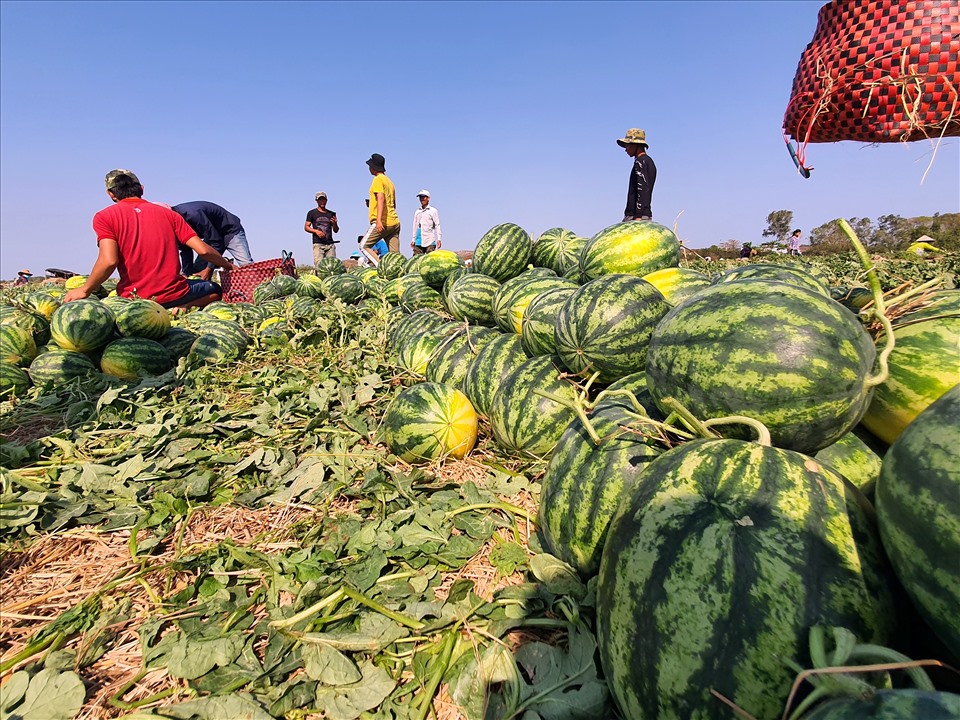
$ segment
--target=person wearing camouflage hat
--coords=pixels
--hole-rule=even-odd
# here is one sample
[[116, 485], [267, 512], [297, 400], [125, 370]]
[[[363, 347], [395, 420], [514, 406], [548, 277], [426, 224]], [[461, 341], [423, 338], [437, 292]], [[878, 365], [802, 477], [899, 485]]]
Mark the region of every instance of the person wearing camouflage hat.
[[180, 215], [170, 208], [143, 199], [143, 187], [136, 175], [126, 170], [113, 170], [105, 175], [106, 192], [114, 204], [96, 213], [93, 220], [93, 227], [97, 237], [98, 256], [92, 269], [82, 285], [69, 291], [64, 297], [64, 303], [86, 298], [96, 291], [116, 270], [119, 275], [117, 295], [152, 299], [167, 308], [202, 307], [221, 298], [220, 286], [209, 281], [187, 279], [180, 274], [179, 245], [186, 245], [204, 259], [221, 268], [232, 270], [237, 268], [199, 237]]
[[617, 140], [617, 144], [626, 150], [627, 154], [634, 159], [629, 181], [626, 206], [623, 221], [652, 220], [652, 195], [656, 179], [657, 169], [651, 157], [646, 153], [648, 146], [644, 130], [633, 128], [628, 130], [624, 137]]

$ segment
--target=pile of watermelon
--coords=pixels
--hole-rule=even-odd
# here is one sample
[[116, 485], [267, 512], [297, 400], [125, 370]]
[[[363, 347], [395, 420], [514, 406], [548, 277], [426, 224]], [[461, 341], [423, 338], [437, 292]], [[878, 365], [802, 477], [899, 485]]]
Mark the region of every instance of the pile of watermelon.
[[[781, 716], [798, 667], [812, 666], [808, 637], [812, 627], [843, 627], [867, 645], [909, 646], [903, 629], [916, 610], [945, 648], [945, 657], [960, 657], [960, 467], [955, 450], [960, 424], [960, 290], [933, 292], [923, 309], [898, 317], [892, 354], [884, 332], [873, 338], [857, 309], [833, 299], [837, 292], [807, 264], [753, 263], [710, 276], [680, 267], [680, 243], [669, 229], [652, 222], [619, 223], [586, 240], [558, 227], [533, 240], [522, 228], [507, 222], [485, 233], [468, 268], [452, 253], [434, 253], [404, 262], [386, 255], [383, 264], [399, 273], [367, 291], [393, 305], [388, 337], [411, 384], [398, 395], [384, 417], [383, 438], [393, 453], [412, 464], [464, 457], [484, 435], [503, 453], [545, 460], [539, 522], [545, 547], [587, 578], [597, 576], [598, 643], [607, 680], [624, 718], [730, 718], [730, 704], [757, 718]], [[954, 713], [960, 698], [936, 692], [932, 701]], [[904, 696], [884, 701], [910, 708], [915, 700]]]

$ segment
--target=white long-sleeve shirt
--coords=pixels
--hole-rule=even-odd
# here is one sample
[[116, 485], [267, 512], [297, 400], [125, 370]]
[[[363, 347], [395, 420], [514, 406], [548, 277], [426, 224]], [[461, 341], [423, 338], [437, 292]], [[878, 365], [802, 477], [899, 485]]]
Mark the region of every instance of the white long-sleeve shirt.
[[417, 234], [419, 228], [421, 232], [421, 246], [426, 247], [433, 245], [439, 246], [442, 242], [442, 234], [438, 212], [435, 208], [428, 204], [425, 208], [423, 207], [417, 209], [414, 216], [412, 241], [416, 242]]

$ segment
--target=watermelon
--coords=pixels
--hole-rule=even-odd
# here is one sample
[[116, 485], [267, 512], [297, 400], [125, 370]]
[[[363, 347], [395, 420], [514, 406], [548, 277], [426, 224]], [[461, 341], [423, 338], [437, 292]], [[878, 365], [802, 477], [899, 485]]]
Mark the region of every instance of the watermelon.
[[[886, 380], [875, 388], [873, 397], [861, 421], [864, 426], [876, 436], [888, 444], [892, 443], [919, 414], [960, 380], [960, 312], [955, 315], [923, 316], [915, 322], [910, 322], [911, 315], [903, 316], [894, 329], [895, 346], [888, 359], [889, 374]], [[882, 348], [886, 337], [884, 332], [877, 339], [877, 346]]]
[[586, 281], [608, 274], [628, 274], [640, 276], [668, 267], [678, 266], [680, 258], [680, 244], [675, 234], [668, 228], [652, 221], [630, 221], [613, 225], [599, 232], [589, 240], [581, 251], [579, 269]]
[[[171, 315], [169, 311], [153, 300], [145, 299], [135, 299], [124, 305], [115, 315], [116, 326], [121, 335], [125, 337], [141, 337], [154, 340], [158, 340], [164, 336], [171, 327]], [[207, 312], [211, 312], [208, 307]]]
[[5, 362], [0, 362], [0, 398], [4, 399], [12, 397], [19, 397], [28, 391], [31, 385], [31, 381], [27, 372], [17, 365]]
[[826, 296], [830, 296], [829, 289], [815, 277], [802, 268], [790, 265], [781, 265], [769, 263], [753, 263], [729, 269], [715, 278], [715, 283], [733, 282], [748, 279], [762, 279], [790, 283], [813, 291]]
[[596, 445], [579, 418], [575, 418], [564, 431], [543, 475], [538, 520], [547, 551], [571, 565], [585, 578], [595, 575], [599, 569], [601, 552], [609, 524], [624, 494], [661, 450], [644, 435], [623, 429], [637, 420], [632, 406], [625, 398], [613, 396], [599, 402], [589, 416], [590, 424], [602, 440]]
[[692, 269], [679, 267], [669, 267], [644, 275], [643, 279], [655, 287], [662, 294], [669, 305], [673, 306], [677, 305], [685, 299], [702, 289], [712, 284], [710, 278], [704, 274]]
[[[810, 454], [831, 444], [856, 425], [868, 405], [872, 390], [868, 381], [876, 353], [871, 339], [855, 315], [828, 297], [796, 285], [766, 280], [746, 280], [712, 285], [672, 309], [658, 324], [650, 339], [646, 367], [647, 380], [656, 402], [666, 414], [665, 398], [673, 397], [701, 420], [734, 415], [753, 417], [768, 426], [776, 446]], [[734, 437], [748, 437], [746, 426], [730, 425], [717, 428], [721, 433]]]
[[530, 261], [532, 252], [532, 242], [528, 233], [516, 224], [504, 223], [493, 227], [485, 233], [475, 247], [472, 263], [473, 270], [502, 282], [518, 275], [526, 269]]
[[449, 321], [423, 331], [417, 334], [410, 334], [405, 338], [399, 341], [396, 347], [400, 366], [409, 372], [419, 376], [424, 376], [429, 359], [440, 345], [444, 338], [458, 331], [463, 327], [462, 323], [454, 321]]
[[556, 355], [557, 351], [555, 336], [555, 324], [558, 313], [565, 302], [578, 288], [572, 284], [568, 286], [555, 287], [542, 292], [530, 300], [523, 312], [520, 335], [523, 348], [529, 357]]
[[402, 391], [394, 400], [386, 411], [383, 422], [384, 439], [391, 452], [410, 463], [439, 460], [448, 457], [462, 459], [472, 450], [476, 442], [478, 429], [477, 415], [466, 396], [454, 387], [445, 384], [428, 382], [416, 384]]
[[197, 337], [197, 334], [187, 328], [179, 327], [171, 327], [168, 331], [158, 342], [167, 348], [174, 360], [184, 357], [189, 353], [190, 348]]
[[555, 320], [555, 341], [558, 354], [567, 368], [586, 377], [598, 372], [597, 381], [604, 385], [644, 369], [649, 341], [656, 325], [671, 309], [656, 287], [638, 277], [626, 274], [608, 274], [590, 281], [579, 287], [562, 305]]
[[395, 251], [390, 251], [380, 258], [376, 269], [379, 276], [386, 280], [391, 280], [402, 276], [405, 272], [407, 258], [399, 252]]
[[479, 352], [488, 344], [501, 335], [496, 329], [481, 327], [472, 327], [468, 326], [444, 338], [427, 362], [425, 371], [426, 381], [447, 384], [455, 388], [461, 388], [468, 369]]
[[815, 458], [823, 464], [828, 466], [849, 481], [869, 497], [872, 493], [881, 469], [881, 458], [859, 437], [852, 431], [845, 434], [834, 443], [816, 452]]
[[570, 268], [578, 265], [580, 252], [587, 241], [587, 238], [580, 237], [568, 229], [558, 227], [544, 231], [537, 239], [533, 246], [532, 261], [535, 266], [548, 268], [554, 271], [557, 275], [561, 275]]
[[851, 288], [831, 288], [830, 296], [855, 313], [859, 313], [860, 310], [873, 301], [873, 294], [871, 290], [866, 287], [859, 286]]
[[21, 326], [11, 323], [0, 325], [0, 362], [21, 366], [28, 366], [37, 355], [37, 345], [31, 332]]
[[197, 335], [211, 335], [216, 336], [229, 343], [235, 346], [239, 352], [246, 348], [250, 341], [249, 336], [238, 323], [231, 321], [212, 318], [201, 323], [197, 328]]
[[344, 274], [346, 269], [341, 260], [335, 257], [329, 257], [322, 258], [316, 266], [315, 272], [318, 277], [322, 279], [334, 275]]
[[64, 349], [86, 352], [98, 349], [104, 345], [115, 335], [115, 317], [113, 312], [98, 300], [88, 298], [64, 304], [54, 312], [50, 322], [50, 334], [54, 342]]
[[[42, 315], [36, 312], [23, 308], [18, 309], [12, 309], [9, 313], [5, 315], [0, 324], [5, 325], [13, 324], [25, 329], [31, 333], [37, 346], [45, 344], [50, 340], [50, 322]], [[100, 302], [95, 299], [90, 302]]]
[[23, 297], [23, 303], [25, 307], [39, 314], [49, 321], [56, 310], [63, 303], [50, 292], [37, 291], [39, 292], [32, 292]]
[[482, 348], [468, 368], [463, 380], [463, 390], [480, 416], [488, 417], [494, 396], [504, 380], [524, 363], [528, 359], [522, 348], [519, 336], [512, 333], [501, 335]]
[[611, 691], [624, 718], [690, 719], [730, 718], [730, 708], [711, 694], [713, 689], [756, 719], [780, 716], [796, 673], [783, 660], [787, 659], [809, 667], [809, 628], [815, 624], [845, 627], [867, 643], [885, 643], [895, 623], [893, 603], [886, 583], [890, 581], [879, 540], [869, 520], [870, 504], [848, 482], [803, 454], [734, 439], [691, 440], [656, 457], [628, 490], [611, 523], [602, 552], [597, 591], [598, 642], [602, 667]]
[[404, 266], [403, 275], [415, 274], [419, 274], [419, 264], [426, 255], [420, 254], [415, 254], [407, 260]]
[[[611, 384], [596, 397], [598, 405], [605, 398], [618, 401], [636, 413], [646, 416], [658, 421], [662, 421], [666, 418], [660, 411], [649, 391], [645, 372], [640, 371], [626, 376]], [[640, 405], [639, 410], [634, 403], [634, 400]]]
[[173, 359], [168, 349], [158, 342], [143, 337], [125, 337], [109, 343], [103, 350], [100, 361], [100, 368], [103, 373], [126, 380], [134, 380], [144, 377], [161, 375], [173, 368]]
[[960, 466], [956, 458], [960, 424], [960, 385], [956, 385], [916, 417], [895, 440], [884, 457], [876, 488], [876, 508], [881, 538], [898, 577], [923, 618], [954, 656], [960, 657], [960, 575], [957, 571], [960, 554]]
[[960, 695], [947, 692], [921, 690], [909, 688], [881, 689], [864, 698], [847, 697], [831, 699], [815, 706], [812, 711], [802, 716], [802, 720], [957, 720], [960, 716]]
[[193, 367], [202, 364], [210, 364], [215, 365], [233, 361], [239, 358], [243, 352], [243, 347], [239, 346], [235, 341], [224, 334], [201, 334], [191, 346], [186, 358], [188, 366]]
[[439, 292], [442, 288], [445, 280], [452, 273], [464, 268], [464, 262], [457, 253], [449, 250], [439, 249], [425, 255], [418, 267], [419, 272], [428, 286]]
[[314, 274], [304, 274], [299, 276], [297, 283], [296, 295], [320, 299], [324, 297], [322, 289], [322, 278]]
[[447, 309], [454, 318], [479, 325], [490, 326], [494, 325], [493, 306], [493, 299], [501, 285], [499, 281], [479, 273], [467, 273], [456, 278], [449, 289], [446, 298]]
[[577, 385], [560, 377], [559, 360], [554, 357], [535, 357], [525, 361], [504, 379], [493, 396], [489, 410], [489, 417], [494, 438], [501, 447], [509, 453], [521, 454], [539, 458], [548, 456], [554, 449], [567, 426], [575, 416], [575, 411], [566, 405], [538, 394], [543, 391], [573, 404], [577, 398]]
[[29, 366], [28, 373], [34, 385], [39, 386], [65, 384], [76, 378], [83, 378], [95, 373], [97, 369], [89, 357], [79, 352], [57, 348], [37, 356]]
[[254, 303], [260, 305], [277, 298], [281, 296], [278, 288], [271, 281], [266, 281], [256, 286], [253, 292], [252, 297]]
[[237, 304], [228, 303], [220, 301], [215, 301], [204, 307], [203, 312], [223, 320], [228, 320], [238, 322], [240, 321], [241, 312]]
[[401, 317], [388, 327], [388, 341], [395, 347], [412, 335], [418, 334], [449, 321], [433, 309], [422, 309], [409, 314], [403, 313]]
[[552, 275], [541, 275], [534, 272], [525, 272], [502, 285], [493, 300], [493, 312], [496, 325], [503, 332], [521, 333], [523, 313], [532, 300], [545, 291], [557, 288], [577, 289], [577, 285], [571, 281]]
[[402, 297], [403, 293], [410, 287], [414, 285], [426, 285], [422, 278], [417, 272], [413, 274], [406, 274], [398, 278], [387, 281], [384, 287], [384, 293], [388, 302], [394, 305], [401, 305]]
[[331, 275], [322, 281], [322, 287], [324, 295], [329, 299], [336, 298], [347, 304], [355, 304], [365, 295], [366, 289], [361, 279], [354, 275], [343, 273], [336, 275]]
[[[286, 297], [295, 293], [297, 289], [298, 285], [297, 279], [289, 275], [283, 274], [278, 274], [270, 280], [270, 284], [274, 287], [277, 293], [277, 297]], [[335, 258], [324, 258], [327, 259], [337, 259]], [[341, 263], [341, 268], [343, 267]]]
[[439, 310], [445, 309], [442, 299], [438, 291], [428, 286], [424, 280], [419, 275], [414, 277], [420, 277], [419, 281], [411, 282], [403, 291], [400, 304], [407, 312], [413, 312], [418, 309], [431, 308]]

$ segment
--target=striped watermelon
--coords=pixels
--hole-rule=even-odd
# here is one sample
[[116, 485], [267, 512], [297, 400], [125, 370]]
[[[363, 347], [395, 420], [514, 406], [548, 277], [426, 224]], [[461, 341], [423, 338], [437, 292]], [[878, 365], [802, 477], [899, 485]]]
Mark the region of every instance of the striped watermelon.
[[869, 519], [869, 504], [853, 487], [806, 455], [738, 440], [718, 439], [689, 441], [655, 458], [630, 488], [611, 523], [602, 553], [597, 594], [598, 641], [602, 666], [611, 691], [624, 717], [687, 720], [730, 719], [731, 710], [710, 693], [713, 689], [755, 718], [780, 718], [795, 675], [785, 658], [808, 667], [809, 628], [815, 624], [845, 627], [866, 642], [885, 642], [895, 622], [881, 546]]
[[[656, 404], [649, 390], [645, 372], [640, 371], [623, 377], [610, 385], [597, 396], [597, 403], [602, 402], [605, 398], [614, 399], [623, 404], [634, 412], [651, 418], [658, 421], [663, 421], [665, 417]], [[634, 400], [640, 405], [640, 409], [636, 408]]]
[[715, 279], [716, 283], [732, 282], [749, 279], [760, 279], [783, 282], [799, 286], [829, 297], [830, 293], [828, 288], [815, 277], [804, 269], [793, 265], [786, 265], [767, 263], [754, 263], [732, 268], [722, 273]]
[[421, 333], [449, 321], [433, 309], [422, 309], [409, 314], [403, 313], [401, 318], [388, 327], [388, 342], [395, 347], [409, 336]]
[[384, 286], [384, 295], [387, 301], [394, 305], [400, 305], [403, 292], [412, 285], [417, 284], [425, 284], [417, 272], [413, 274], [406, 274], [392, 280], [388, 280]]
[[0, 362], [21, 366], [28, 366], [37, 355], [37, 345], [31, 332], [21, 326], [11, 323], [0, 325]]
[[506, 378], [516, 370], [528, 359], [522, 348], [519, 336], [512, 333], [501, 335], [482, 348], [468, 368], [463, 381], [463, 390], [480, 416], [488, 417], [494, 396]]
[[403, 291], [400, 301], [401, 306], [408, 312], [413, 312], [418, 309], [431, 308], [439, 310], [445, 310], [444, 304], [439, 292], [425, 283], [421, 276], [414, 276], [420, 279], [416, 282], [411, 282]]
[[383, 428], [384, 439], [391, 452], [410, 463], [439, 460], [448, 457], [462, 459], [472, 450], [476, 442], [478, 429], [477, 415], [466, 396], [460, 391], [450, 385], [426, 382], [404, 389], [394, 400], [384, 415]]
[[576, 285], [547, 289], [530, 300], [523, 312], [521, 323], [521, 341], [524, 350], [529, 357], [556, 355], [557, 351], [555, 336], [555, 320], [565, 301], [578, 290]]
[[[13, 324], [29, 331], [32, 335], [37, 346], [46, 344], [51, 339], [50, 328], [50, 322], [41, 314], [22, 307], [18, 309], [13, 309], [4, 317], [0, 323], [4, 325]], [[99, 302], [97, 299], [90, 302]]]
[[560, 228], [552, 228], [542, 233], [537, 239], [533, 246], [532, 261], [535, 266], [548, 268], [554, 271], [557, 275], [561, 275], [570, 268], [578, 265], [580, 252], [587, 242], [587, 238], [580, 237], [568, 229]]
[[488, 276], [478, 273], [467, 273], [458, 277], [449, 288], [446, 299], [447, 308], [454, 318], [479, 325], [494, 326], [493, 305], [493, 299], [501, 286], [500, 282]]
[[710, 286], [712, 282], [708, 276], [693, 269], [678, 267], [666, 268], [644, 275], [643, 279], [655, 287], [662, 294], [669, 305], [673, 306], [677, 305], [685, 299], [702, 289]]
[[439, 292], [442, 288], [445, 280], [451, 273], [464, 268], [464, 262], [457, 253], [449, 250], [439, 249], [425, 255], [418, 267], [419, 272], [428, 286]]
[[818, 451], [815, 456], [818, 461], [828, 466], [849, 481], [870, 498], [881, 469], [881, 458], [860, 438], [852, 431], [845, 434], [834, 443]]
[[911, 688], [900, 688], [896, 689], [880, 689], [865, 698], [835, 698], [819, 704], [808, 714], [804, 714], [802, 720], [957, 720], [960, 716], [960, 695], [948, 692], [918, 690]]
[[50, 322], [50, 334], [54, 342], [64, 349], [86, 352], [102, 347], [113, 337], [115, 330], [115, 317], [112, 311], [98, 300], [88, 298], [67, 303], [56, 310]]
[[957, 569], [960, 550], [960, 467], [957, 451], [960, 423], [960, 385], [956, 385], [916, 417], [897, 438], [884, 457], [876, 489], [876, 507], [879, 527], [884, 546], [902, 584], [926, 622], [954, 655], [960, 658], [960, 574]]
[[240, 321], [241, 310], [237, 307], [241, 303], [228, 303], [221, 301], [215, 301], [204, 307], [203, 312], [223, 320], [228, 320], [238, 322]]
[[645, 436], [622, 428], [636, 421], [633, 407], [625, 399], [613, 396], [599, 402], [589, 416], [593, 428], [602, 440], [596, 446], [579, 418], [575, 418], [565, 430], [550, 460], [542, 480], [538, 520], [547, 551], [571, 565], [585, 578], [595, 575], [599, 569], [601, 552], [609, 524], [624, 494], [661, 450]]
[[20, 397], [26, 393], [31, 386], [31, 380], [27, 372], [22, 368], [16, 365], [4, 362], [0, 362], [0, 398]]
[[425, 255], [423, 254], [414, 254], [406, 262], [404, 266], [403, 275], [415, 274], [419, 274], [419, 266]]
[[425, 376], [427, 364], [430, 358], [446, 337], [458, 331], [463, 327], [462, 323], [454, 321], [449, 321], [416, 334], [409, 334], [406, 338], [399, 341], [396, 348], [400, 366], [410, 373], [419, 376]]
[[168, 349], [156, 341], [140, 337], [124, 337], [109, 343], [103, 350], [100, 361], [100, 368], [103, 373], [126, 380], [134, 380], [145, 377], [161, 375], [173, 368], [173, 359]]
[[366, 288], [361, 279], [355, 275], [347, 273], [329, 276], [322, 281], [322, 291], [328, 299], [338, 299], [347, 304], [356, 304], [366, 294]]
[[607, 384], [644, 369], [649, 341], [656, 325], [671, 309], [660, 292], [649, 283], [638, 277], [626, 274], [608, 274], [592, 280], [581, 286], [568, 298], [558, 312], [555, 323], [555, 341], [558, 355], [569, 370], [587, 377], [599, 371], [598, 382]]
[[[701, 420], [741, 414], [756, 419], [768, 426], [776, 446], [811, 454], [833, 443], [858, 423], [872, 395], [868, 380], [876, 353], [871, 339], [855, 316], [830, 298], [791, 284], [762, 280], [746, 280], [712, 285], [671, 310], [655, 328], [648, 348], [646, 372], [651, 392], [662, 411], [669, 412], [663, 401], [672, 396]], [[724, 435], [747, 437], [746, 427], [731, 425], [718, 428]]]
[[405, 273], [405, 269], [407, 262], [407, 258], [399, 252], [395, 251], [390, 251], [378, 260], [377, 273], [385, 280], [391, 280], [400, 277]]
[[523, 313], [532, 300], [545, 291], [560, 288], [576, 290], [578, 286], [571, 281], [552, 275], [539, 274], [531, 271], [523, 274], [503, 284], [493, 300], [493, 312], [496, 325], [503, 332], [521, 333]]
[[188, 366], [193, 367], [203, 364], [216, 365], [234, 361], [242, 355], [244, 348], [239, 345], [225, 334], [201, 334], [191, 346], [186, 358]]
[[341, 260], [335, 257], [328, 256], [321, 259], [316, 266], [315, 273], [321, 280], [333, 275], [338, 275], [346, 273], [346, 269]]
[[444, 339], [428, 360], [425, 371], [426, 381], [447, 384], [458, 389], [462, 387], [467, 371], [479, 352], [488, 344], [502, 334], [493, 328], [467, 326]]
[[[922, 315], [913, 323], [909, 314], [900, 318], [894, 329], [895, 346], [888, 359], [889, 375], [885, 381], [876, 387], [873, 397], [861, 421], [864, 426], [887, 444], [893, 443], [900, 434], [919, 414], [960, 380], [960, 311], [956, 314], [927, 317]], [[883, 346], [886, 335], [882, 334], [877, 340], [878, 348]]]
[[258, 305], [262, 305], [269, 301], [280, 297], [279, 289], [268, 280], [256, 286], [253, 292], [252, 297], [253, 302]]
[[38, 291], [29, 293], [24, 296], [22, 302], [25, 307], [39, 314], [49, 321], [56, 310], [62, 303], [62, 301], [49, 292]]
[[197, 339], [197, 334], [187, 328], [179, 327], [171, 327], [169, 331], [158, 341], [169, 351], [173, 359], [176, 360], [187, 355], [193, 343]]
[[528, 233], [516, 224], [504, 223], [495, 226], [486, 232], [476, 246], [472, 261], [474, 271], [491, 277], [502, 282], [518, 275], [526, 269], [530, 261], [532, 252], [532, 242]]
[[210, 335], [218, 337], [227, 342], [235, 346], [239, 352], [246, 348], [250, 341], [250, 338], [240, 325], [236, 322], [214, 318], [205, 321], [198, 326], [196, 330], [199, 335]]
[[320, 299], [324, 297], [322, 289], [322, 278], [314, 274], [304, 274], [299, 276], [297, 283], [296, 295]]
[[489, 410], [489, 417], [494, 439], [507, 452], [545, 458], [553, 451], [565, 429], [575, 416], [574, 410], [554, 400], [542, 396], [537, 392], [545, 392], [572, 403], [577, 399], [577, 386], [560, 377], [559, 360], [554, 357], [537, 357], [528, 359], [505, 378], [493, 396]]
[[[286, 297], [295, 294], [298, 286], [297, 279], [291, 276], [284, 274], [276, 274], [270, 281], [271, 285], [276, 289], [279, 297]], [[330, 259], [336, 258], [325, 258], [325, 260]], [[343, 268], [342, 263], [340, 268]]]
[[97, 369], [89, 357], [79, 352], [57, 348], [37, 356], [29, 366], [28, 373], [34, 385], [39, 386], [65, 384], [76, 378], [83, 378], [95, 373]]
[[137, 299], [131, 301], [122, 307], [115, 315], [116, 326], [121, 335], [125, 337], [140, 337], [157, 340], [163, 337], [171, 327], [171, 316], [169, 311], [153, 300], [145, 299]]
[[615, 224], [601, 231], [591, 238], [581, 251], [579, 267], [585, 281], [609, 274], [626, 274], [642, 276], [663, 268], [679, 266], [680, 257], [680, 244], [675, 234], [668, 228], [652, 221], [632, 221]]

